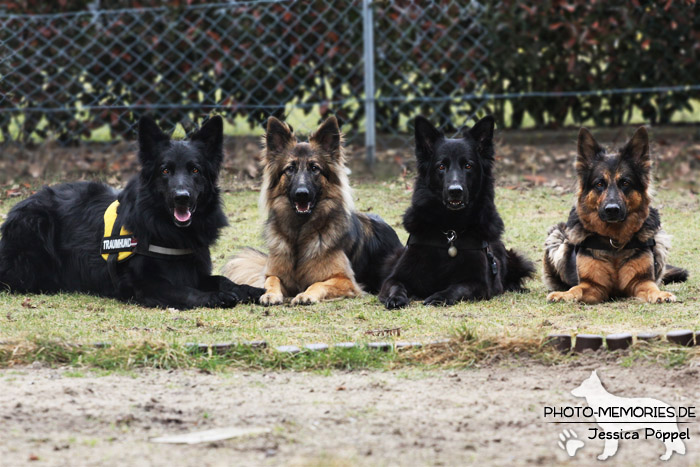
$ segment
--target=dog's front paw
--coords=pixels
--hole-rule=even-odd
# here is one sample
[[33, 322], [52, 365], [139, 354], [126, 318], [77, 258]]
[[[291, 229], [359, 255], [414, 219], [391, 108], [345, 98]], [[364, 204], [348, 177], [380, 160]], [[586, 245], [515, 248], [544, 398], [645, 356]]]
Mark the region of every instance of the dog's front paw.
[[283, 303], [284, 299], [283, 295], [280, 293], [265, 293], [261, 295], [258, 301], [260, 305], [267, 306], [279, 305]]
[[302, 292], [295, 296], [291, 303], [292, 306], [303, 305], [308, 305], [318, 303], [319, 301], [317, 298], [310, 294], [305, 292]]
[[424, 305], [437, 306], [450, 306], [455, 304], [455, 300], [442, 294], [438, 292], [426, 298], [423, 303]]
[[547, 297], [547, 301], [551, 303], [560, 302], [567, 302], [578, 301], [579, 299], [577, 296], [569, 291], [563, 292], [551, 292]]
[[395, 309], [407, 307], [409, 303], [409, 300], [407, 296], [403, 295], [397, 295], [395, 296], [391, 296], [386, 299], [384, 303], [387, 309]]
[[211, 294], [206, 304], [207, 307], [214, 308], [218, 307], [223, 308], [230, 308], [236, 306], [240, 301], [239, 297], [235, 292], [231, 291], [219, 291], [211, 293]]
[[665, 303], [669, 303], [676, 302], [677, 300], [676, 296], [670, 292], [662, 291], [651, 291], [647, 296], [646, 300], [650, 303], [658, 303], [656, 304]]
[[248, 303], [259, 303], [260, 299], [265, 292], [265, 289], [261, 288], [253, 287], [249, 286], [245, 286], [245, 293], [243, 298], [242, 296], [242, 301]]

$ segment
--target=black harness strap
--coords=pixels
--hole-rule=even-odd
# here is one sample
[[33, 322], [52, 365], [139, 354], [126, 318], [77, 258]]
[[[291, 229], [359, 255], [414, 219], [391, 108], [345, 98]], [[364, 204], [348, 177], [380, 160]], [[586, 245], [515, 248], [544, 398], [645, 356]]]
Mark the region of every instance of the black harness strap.
[[410, 235], [407, 243], [407, 247], [412, 245], [419, 246], [427, 246], [435, 248], [448, 250], [453, 247], [459, 250], [480, 250], [485, 253], [489, 264], [492, 275], [496, 276], [498, 273], [498, 264], [491, 250], [490, 245], [486, 240], [479, 240], [470, 236], [463, 236], [461, 231], [459, 235], [454, 231], [446, 231], [439, 237], [435, 236], [427, 237]]
[[614, 251], [636, 249], [643, 249], [652, 248], [657, 244], [653, 238], [643, 242], [635, 237], [629, 242], [623, 245], [617, 245], [612, 238], [596, 235], [588, 236], [583, 242], [575, 246], [576, 250], [583, 248], [588, 249], [610, 251]]

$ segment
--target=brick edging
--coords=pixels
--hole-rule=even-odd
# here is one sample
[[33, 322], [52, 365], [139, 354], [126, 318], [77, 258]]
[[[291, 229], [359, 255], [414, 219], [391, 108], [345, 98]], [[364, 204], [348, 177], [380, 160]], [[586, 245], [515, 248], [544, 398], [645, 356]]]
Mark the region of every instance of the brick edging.
[[[548, 334], [544, 340], [544, 345], [553, 347], [562, 352], [581, 352], [585, 350], [595, 351], [601, 349], [612, 351], [626, 349], [641, 341], [648, 342], [662, 342], [662, 335], [658, 333], [637, 333], [635, 337], [630, 333], [609, 334], [605, 336], [596, 334], [565, 334]], [[343, 342], [331, 344], [321, 343], [311, 343], [300, 347], [293, 345], [284, 345], [273, 347], [275, 351], [282, 354], [297, 354], [305, 351], [312, 352], [323, 352], [332, 349], [339, 349], [362, 348], [386, 352], [445, 345], [450, 343], [452, 339], [438, 339], [426, 343], [407, 341], [392, 342], [384, 341], [370, 342], [363, 344], [352, 342]], [[243, 347], [256, 350], [267, 349], [270, 345], [264, 340], [205, 344], [201, 343], [184, 343], [187, 350], [222, 355], [237, 347]], [[668, 331], [665, 336], [667, 342], [686, 347], [700, 346], [700, 331], [695, 331], [684, 329]], [[109, 348], [113, 345], [109, 340], [85, 345], [100, 349]], [[67, 344], [73, 347], [84, 347], [79, 344]], [[0, 345], [9, 343], [0, 340]]]
[[[594, 351], [602, 348], [612, 351], [626, 349], [633, 345], [633, 343], [642, 341], [647, 342], [661, 341], [662, 335], [657, 333], [637, 333], [636, 337], [630, 333], [621, 333], [617, 334], [610, 334], [605, 336], [594, 334], [551, 334], [546, 337], [545, 344], [553, 347], [563, 352], [580, 352], [586, 350], [590, 350]], [[685, 329], [683, 330], [673, 330], [666, 333], [666, 341], [670, 343], [682, 346], [689, 347], [700, 345], [700, 331], [692, 332], [694, 331]]]

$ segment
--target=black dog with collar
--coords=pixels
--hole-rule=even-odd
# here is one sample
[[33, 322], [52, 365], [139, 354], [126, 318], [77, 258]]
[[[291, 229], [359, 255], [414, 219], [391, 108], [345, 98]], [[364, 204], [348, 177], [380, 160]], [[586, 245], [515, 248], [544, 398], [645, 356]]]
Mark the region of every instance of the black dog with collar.
[[407, 246], [396, 253], [387, 265], [391, 272], [382, 287], [379, 298], [387, 308], [398, 308], [408, 305], [410, 298], [419, 298], [429, 305], [450, 305], [463, 300], [488, 299], [505, 291], [521, 291], [525, 278], [533, 276], [535, 266], [528, 260], [511, 250], [506, 250], [501, 240], [504, 226], [494, 204], [494, 180], [492, 172], [494, 159], [493, 142], [494, 119], [489, 116], [478, 121], [473, 128], [463, 130], [462, 138], [448, 139], [425, 118], [417, 116], [415, 125], [417, 176], [411, 205], [404, 215], [404, 225], [410, 236]]
[[[23, 293], [82, 292], [136, 302], [144, 306], [186, 308], [201, 307], [231, 307], [240, 301], [256, 301], [264, 291], [245, 285], [238, 285], [223, 277], [211, 275], [212, 265], [209, 249], [227, 222], [221, 207], [217, 179], [223, 156], [223, 123], [221, 117], [213, 117], [188, 141], [173, 141], [149, 118], [143, 118], [139, 125], [139, 154], [142, 170], [120, 193], [101, 183], [86, 182], [68, 183], [46, 188], [17, 204], [10, 212], [2, 228], [0, 243], [0, 289]], [[115, 205], [118, 200], [118, 216], [113, 227], [106, 225], [108, 207]]]

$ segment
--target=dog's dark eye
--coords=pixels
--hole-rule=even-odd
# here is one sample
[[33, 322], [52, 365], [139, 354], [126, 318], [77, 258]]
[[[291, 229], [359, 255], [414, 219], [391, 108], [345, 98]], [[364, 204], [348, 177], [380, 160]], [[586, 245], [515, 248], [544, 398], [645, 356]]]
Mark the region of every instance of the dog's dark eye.
[[200, 172], [198, 168], [194, 167], [193, 169], [192, 167], [192, 173], [194, 174], [198, 174]]
[[285, 173], [288, 175], [290, 175], [294, 174], [295, 170], [295, 167], [293, 166], [289, 166], [285, 169]]
[[465, 165], [465, 169], [470, 170], [471, 170], [473, 166], [472, 165], [471, 163], [467, 162]]
[[440, 171], [441, 172], [446, 170], [446, 166], [444, 164], [440, 164], [438, 167], [438, 171]]
[[314, 173], [318, 173], [320, 171], [320, 167], [319, 166], [315, 164], [311, 164], [310, 166], [310, 170]]
[[620, 186], [624, 188], [630, 186], [630, 181], [628, 180], [621, 180], [620, 182]]
[[163, 168], [162, 170], [162, 174], [164, 175], [168, 175], [170, 172], [171, 171], [167, 168]]
[[594, 185], [598, 188], [604, 188], [605, 186], [605, 182], [601, 181], [599, 181]]

